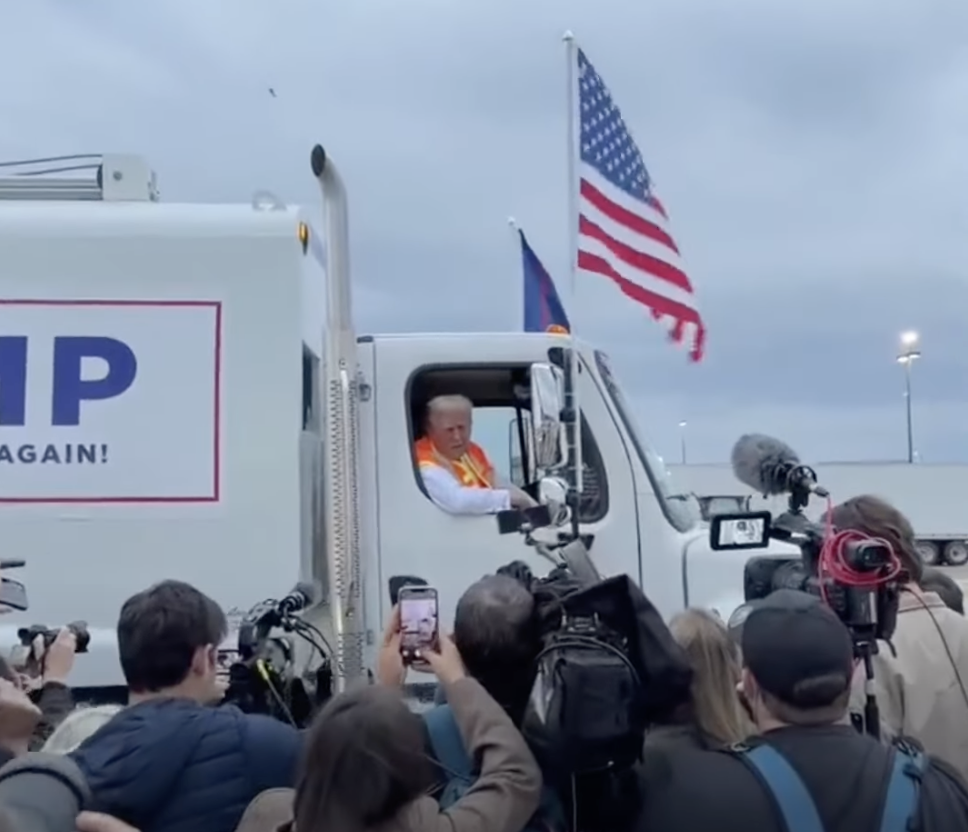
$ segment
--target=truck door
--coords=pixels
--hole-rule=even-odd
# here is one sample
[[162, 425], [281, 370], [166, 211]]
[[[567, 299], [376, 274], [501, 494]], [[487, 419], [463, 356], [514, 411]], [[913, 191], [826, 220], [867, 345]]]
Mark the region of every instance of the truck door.
[[[442, 625], [450, 626], [459, 595], [475, 580], [514, 560], [525, 560], [536, 574], [545, 574], [552, 566], [525, 544], [520, 534], [500, 535], [495, 515], [459, 516], [448, 513], [429, 500], [413, 455], [414, 441], [421, 436], [426, 402], [435, 395], [460, 393], [474, 402], [472, 441], [483, 447], [500, 476], [523, 483], [530, 474], [521, 460], [514, 460], [518, 444], [512, 424], [528, 416], [526, 396], [530, 360], [481, 362], [481, 343], [472, 339], [455, 337], [452, 344], [442, 337], [425, 339], [379, 339], [375, 344], [375, 394], [372, 399], [376, 437], [376, 475], [381, 621], [388, 615], [387, 580], [393, 575], [420, 575], [438, 589]], [[582, 383], [583, 443], [587, 492], [581, 508], [582, 531], [593, 536], [592, 556], [601, 553], [600, 568], [609, 573], [626, 572], [637, 576], [638, 551], [636, 505], [630, 465], [619, 433], [597, 388], [586, 372]], [[547, 360], [547, 356], [537, 355], [535, 361]]]

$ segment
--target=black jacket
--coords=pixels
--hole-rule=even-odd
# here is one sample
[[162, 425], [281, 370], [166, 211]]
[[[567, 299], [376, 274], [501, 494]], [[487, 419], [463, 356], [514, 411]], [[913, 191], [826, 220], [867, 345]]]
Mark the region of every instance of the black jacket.
[[[682, 748], [668, 751], [646, 751], [640, 770], [640, 812], [632, 828], [644, 832], [695, 832], [714, 829], [719, 832], [787, 832], [770, 794], [744, 762], [729, 753]], [[781, 753], [799, 774], [815, 803], [826, 832], [878, 832], [893, 750], [845, 725], [809, 728], [787, 727], [750, 740], [750, 746], [766, 741]], [[968, 787], [949, 765], [932, 760], [925, 771], [920, 792], [917, 832], [954, 832], [968, 829]]]
[[696, 750], [712, 750], [718, 745], [709, 738], [694, 724], [684, 723], [679, 724], [654, 725], [647, 729], [644, 740], [644, 752], [657, 751], [671, 751], [682, 748]]

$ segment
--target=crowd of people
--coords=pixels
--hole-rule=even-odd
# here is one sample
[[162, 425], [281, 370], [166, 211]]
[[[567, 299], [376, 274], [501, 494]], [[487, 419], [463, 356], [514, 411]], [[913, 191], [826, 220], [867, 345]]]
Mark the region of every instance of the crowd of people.
[[72, 707], [68, 678], [75, 653], [68, 630], [44, 650], [42, 678], [29, 686], [8, 667], [0, 667], [0, 832], [133, 832], [492, 832], [629, 830], [633, 832], [759, 832], [968, 831], [968, 625], [958, 584], [920, 562], [910, 524], [893, 506], [864, 495], [835, 508], [833, 523], [889, 542], [903, 565], [901, 601], [894, 637], [874, 657], [874, 688], [883, 724], [876, 737], [856, 726], [868, 694], [851, 632], [821, 598], [783, 589], [751, 605], [745, 618], [729, 625], [711, 611], [690, 608], [668, 621], [669, 636], [692, 670], [690, 694], [644, 728], [637, 760], [622, 769], [598, 773], [621, 787], [560, 790], [525, 739], [524, 720], [542, 706], [535, 668], [541, 646], [533, 592], [512, 573], [491, 574], [466, 589], [457, 606], [452, 631], [420, 657], [439, 682], [440, 700], [424, 714], [410, 708], [402, 690], [409, 673], [400, 648], [400, 616], [395, 609], [386, 627], [372, 683], [333, 696], [305, 732], [267, 716], [244, 713], [221, 700], [217, 648], [226, 636], [226, 616], [214, 601], [190, 585], [167, 580], [128, 599], [116, 625], [120, 659], [130, 694], [126, 707]]

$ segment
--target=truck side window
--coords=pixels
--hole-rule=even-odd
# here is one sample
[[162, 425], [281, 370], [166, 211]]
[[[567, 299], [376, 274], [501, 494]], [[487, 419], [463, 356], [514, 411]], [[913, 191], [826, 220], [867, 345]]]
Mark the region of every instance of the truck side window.
[[320, 431], [318, 386], [319, 372], [319, 359], [310, 349], [304, 346], [302, 357], [302, 430]]
[[[474, 405], [471, 440], [484, 450], [495, 471], [498, 482], [510, 482], [522, 487], [534, 481], [534, 472], [527, 470], [527, 453], [522, 453], [521, 439], [523, 435], [525, 451], [530, 441], [530, 417], [526, 392], [528, 388], [527, 367], [445, 367], [427, 367], [415, 373], [409, 384], [411, 435], [414, 442], [422, 436], [427, 403], [437, 395], [460, 394], [470, 399]], [[608, 491], [606, 474], [600, 451], [588, 424], [583, 420], [582, 426], [584, 489], [579, 511], [581, 522], [597, 522], [604, 518], [608, 510]], [[415, 457], [414, 470], [418, 487], [427, 495]]]

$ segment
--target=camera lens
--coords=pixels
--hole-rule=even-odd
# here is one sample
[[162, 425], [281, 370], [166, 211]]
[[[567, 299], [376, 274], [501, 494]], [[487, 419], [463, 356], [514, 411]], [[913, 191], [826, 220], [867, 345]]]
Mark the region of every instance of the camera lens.
[[845, 559], [852, 569], [859, 572], [872, 572], [889, 565], [892, 553], [890, 547], [875, 541], [850, 541], [845, 548]]

